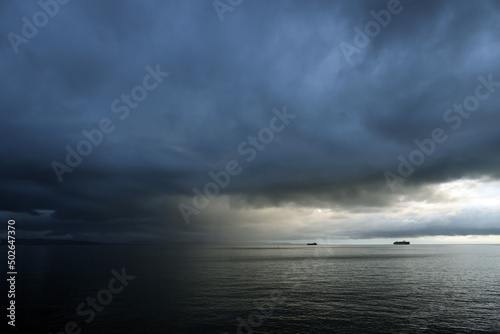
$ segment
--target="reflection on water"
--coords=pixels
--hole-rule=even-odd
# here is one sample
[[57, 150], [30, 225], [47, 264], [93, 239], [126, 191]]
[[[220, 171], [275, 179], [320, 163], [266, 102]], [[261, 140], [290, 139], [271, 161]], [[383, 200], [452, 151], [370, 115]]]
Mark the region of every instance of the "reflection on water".
[[[423, 245], [389, 246], [332, 246], [227, 248], [128, 246], [20, 246], [18, 252], [17, 320], [16, 333], [59, 333], [68, 321], [75, 321], [85, 333], [238, 333], [295, 333], [368, 332], [391, 333], [436, 332], [451, 333], [476, 331], [495, 332], [500, 328], [500, 279], [500, 246], [490, 245], [433, 246]], [[112, 270], [126, 267], [129, 274], [136, 276], [122, 293], [116, 295], [89, 325], [75, 312], [78, 305], [108, 286]]]

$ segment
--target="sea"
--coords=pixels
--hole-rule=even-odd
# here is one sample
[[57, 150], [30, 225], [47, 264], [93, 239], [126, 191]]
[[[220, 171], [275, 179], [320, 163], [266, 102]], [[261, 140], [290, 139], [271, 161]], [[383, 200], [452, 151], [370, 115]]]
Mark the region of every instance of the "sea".
[[[9, 287], [3, 279], [1, 287], [5, 302], [2, 333], [220, 333], [500, 333], [500, 245], [391, 245], [290, 246], [216, 247], [189, 245], [19, 245], [16, 249], [15, 306], [15, 326], [8, 325], [7, 294]], [[2, 246], [1, 251], [7, 254], [7, 248]]]

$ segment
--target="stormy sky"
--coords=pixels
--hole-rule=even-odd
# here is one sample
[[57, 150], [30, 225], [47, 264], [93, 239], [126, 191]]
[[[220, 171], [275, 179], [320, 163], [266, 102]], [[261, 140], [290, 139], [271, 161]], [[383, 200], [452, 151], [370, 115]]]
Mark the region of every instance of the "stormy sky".
[[199, 242], [299, 242], [314, 240], [345, 242], [403, 239], [437, 242], [500, 242], [500, 4], [496, 1], [236, 1], [15, 1], [0, 3], [1, 51], [0, 129], [2, 162], [0, 166], [1, 220], [15, 219], [19, 237], [85, 240], [108, 242], [192, 241]]

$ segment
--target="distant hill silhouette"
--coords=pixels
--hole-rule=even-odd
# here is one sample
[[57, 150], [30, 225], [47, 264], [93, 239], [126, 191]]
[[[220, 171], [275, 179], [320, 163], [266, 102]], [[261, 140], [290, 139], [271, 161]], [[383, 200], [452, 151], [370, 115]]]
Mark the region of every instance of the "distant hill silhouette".
[[[32, 239], [15, 239], [15, 245], [72, 245], [104, 245], [104, 243], [97, 242], [83, 241], [72, 240], [52, 239], [47, 239], [36, 238]], [[7, 245], [7, 241], [3, 238], [0, 242], [0, 245]]]

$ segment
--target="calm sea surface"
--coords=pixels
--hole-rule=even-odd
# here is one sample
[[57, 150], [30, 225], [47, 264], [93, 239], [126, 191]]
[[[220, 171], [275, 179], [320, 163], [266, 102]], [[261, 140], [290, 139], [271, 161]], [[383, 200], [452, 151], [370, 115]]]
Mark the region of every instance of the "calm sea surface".
[[[296, 246], [232, 248], [129, 246], [28, 246], [18, 245], [17, 250], [16, 313], [16, 329], [8, 328], [8, 333], [62, 333], [67, 323], [73, 321], [82, 333], [404, 333], [500, 333], [500, 245], [324, 246]], [[111, 271], [121, 272], [124, 267], [126, 275], [134, 276], [120, 292], [109, 293], [109, 283], [114, 276]], [[106, 305], [97, 304], [94, 318], [88, 324], [89, 314], [78, 315], [76, 309], [83, 302], [81, 312], [92, 308], [86, 303], [88, 298], [99, 297]], [[7, 288], [3, 279], [1, 289], [6, 296]], [[122, 285], [113, 280], [115, 292]], [[7, 254], [7, 249], [2, 246], [1, 251]]]

